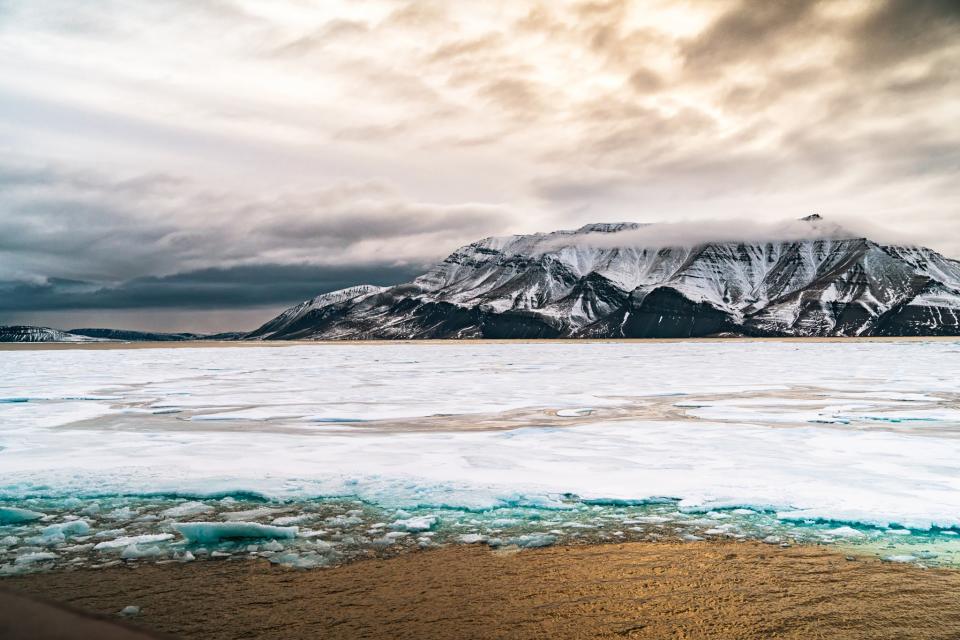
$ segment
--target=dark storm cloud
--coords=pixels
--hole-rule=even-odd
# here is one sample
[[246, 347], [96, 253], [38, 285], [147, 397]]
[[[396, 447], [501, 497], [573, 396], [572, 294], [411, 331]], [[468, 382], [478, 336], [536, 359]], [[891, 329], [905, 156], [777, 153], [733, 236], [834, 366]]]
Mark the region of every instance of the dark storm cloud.
[[39, 283], [0, 281], [0, 325], [4, 314], [61, 310], [163, 308], [203, 309], [242, 308], [269, 305], [288, 305], [327, 292], [363, 283], [385, 286], [409, 281], [424, 271], [423, 267], [380, 265], [354, 266], [330, 266], [262, 264], [220, 269], [208, 269], [159, 277], [136, 278], [115, 286], [103, 286], [96, 283], [54, 278]]
[[[196, 272], [205, 268], [242, 268], [249, 263], [310, 264], [339, 269], [346, 265], [395, 265], [408, 274], [408, 265], [422, 265], [437, 259], [484, 231], [503, 226], [507, 213], [504, 209], [488, 205], [419, 203], [403, 199], [387, 184], [376, 182], [334, 184], [326, 188], [260, 198], [204, 191], [191, 182], [160, 175], [111, 180], [93, 173], [75, 173], [47, 167], [0, 166], [0, 213], [5, 223], [0, 239], [0, 278], [37, 281], [47, 277], [66, 277], [102, 282], [114, 282], [161, 273]], [[136, 292], [159, 292], [159, 285], [171, 286], [178, 281], [138, 281]], [[115, 292], [105, 290], [98, 299], [108, 301]]]

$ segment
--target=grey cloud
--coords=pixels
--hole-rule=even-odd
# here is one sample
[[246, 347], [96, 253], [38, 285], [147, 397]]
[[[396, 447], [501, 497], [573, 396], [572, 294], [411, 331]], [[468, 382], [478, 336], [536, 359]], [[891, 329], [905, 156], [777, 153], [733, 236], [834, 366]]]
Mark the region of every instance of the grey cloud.
[[498, 33], [489, 33], [479, 37], [465, 40], [447, 41], [436, 48], [427, 59], [432, 62], [446, 61], [489, 51], [499, 46], [503, 41], [502, 35]]
[[656, 73], [646, 68], [638, 68], [630, 74], [629, 81], [630, 85], [639, 92], [645, 94], [656, 91], [662, 87], [664, 83], [662, 78]]
[[495, 231], [504, 227], [510, 217], [506, 209], [489, 205], [419, 203], [403, 198], [388, 185], [378, 182], [336, 184], [327, 188], [261, 197], [206, 191], [188, 182], [160, 175], [124, 180], [112, 180], [88, 174], [79, 179], [68, 171], [0, 167], [0, 204], [0, 215], [5, 221], [4, 233], [0, 235], [0, 267], [16, 266], [19, 275], [70, 277], [110, 282], [136, 276], [271, 261], [320, 264], [419, 263], [436, 259], [482, 230]]
[[363, 266], [335, 266], [258, 264], [219, 269], [208, 269], [165, 276], [137, 278], [112, 286], [105, 286], [90, 282], [53, 278], [43, 282], [0, 281], [0, 325], [4, 319], [18, 313], [67, 310], [166, 308], [189, 309], [227, 309], [292, 304], [319, 294], [363, 283], [386, 286], [411, 280], [425, 270], [422, 265], [397, 266], [386, 264], [375, 264]]
[[479, 91], [480, 95], [502, 108], [517, 115], [539, 114], [544, 109], [545, 101], [540, 88], [535, 82], [517, 77], [512, 78], [508, 77], [498, 79], [488, 83]]
[[858, 24], [851, 34], [854, 45], [853, 60], [855, 64], [872, 69], [882, 68], [915, 58], [945, 46], [956, 46], [960, 33], [960, 4], [953, 0], [887, 0], [879, 4]]
[[404, 3], [392, 12], [385, 21], [387, 27], [403, 27], [423, 29], [428, 29], [449, 24], [449, 16], [444, 3], [431, 0], [414, 0]]
[[579, 202], [595, 200], [606, 200], [628, 188], [630, 183], [630, 178], [620, 175], [579, 175], [574, 177], [560, 176], [547, 177], [534, 180], [532, 185], [537, 195], [548, 200], [558, 202]]
[[792, 39], [787, 37], [790, 32], [809, 27], [815, 14], [817, 0], [769, 0], [764, 2], [740, 1], [734, 8], [725, 13], [703, 33], [691, 40], [684, 48], [685, 61], [688, 68], [701, 74], [712, 73], [717, 69], [749, 57], [755, 62], [764, 60], [771, 52], [792, 46]]

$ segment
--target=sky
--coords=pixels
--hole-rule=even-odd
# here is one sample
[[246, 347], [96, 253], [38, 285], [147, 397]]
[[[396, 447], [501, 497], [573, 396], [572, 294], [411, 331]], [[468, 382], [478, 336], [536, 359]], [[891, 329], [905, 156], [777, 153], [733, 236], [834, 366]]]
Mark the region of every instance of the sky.
[[461, 245], [491, 235], [555, 230], [597, 221], [663, 222], [710, 229], [787, 220], [815, 213], [851, 228], [882, 229], [886, 239], [926, 245], [960, 259], [960, 3], [955, 0], [636, 0], [464, 1], [350, 0], [0, 0], [0, 323], [206, 331], [251, 329], [294, 302], [360, 282], [386, 285], [407, 281]]

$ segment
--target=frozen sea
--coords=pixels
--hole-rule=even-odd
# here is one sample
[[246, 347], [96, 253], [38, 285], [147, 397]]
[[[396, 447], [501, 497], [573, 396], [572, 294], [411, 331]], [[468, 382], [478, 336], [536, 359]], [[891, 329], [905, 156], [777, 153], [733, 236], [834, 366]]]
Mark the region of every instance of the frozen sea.
[[64, 566], [102, 566], [120, 562], [188, 560], [203, 556], [254, 556], [297, 567], [325, 566], [361, 555], [454, 543], [528, 547], [561, 542], [631, 540], [759, 539], [774, 545], [807, 542], [853, 546], [898, 561], [960, 565], [960, 340], [888, 342], [696, 341], [665, 343], [404, 343], [0, 352], [0, 574]]

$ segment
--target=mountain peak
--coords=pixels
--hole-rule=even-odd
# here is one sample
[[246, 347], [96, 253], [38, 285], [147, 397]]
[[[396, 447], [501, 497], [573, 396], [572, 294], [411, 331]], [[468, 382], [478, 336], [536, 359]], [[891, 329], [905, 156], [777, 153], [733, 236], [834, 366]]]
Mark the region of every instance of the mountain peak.
[[798, 220], [808, 222], [813, 222], [822, 221], [823, 217], [815, 213], [810, 215], [803, 217]]
[[639, 228], [644, 225], [640, 223], [630, 222], [617, 222], [615, 223], [592, 223], [586, 224], [576, 230], [576, 233], [614, 233], [625, 230]]

